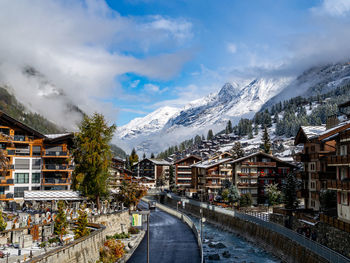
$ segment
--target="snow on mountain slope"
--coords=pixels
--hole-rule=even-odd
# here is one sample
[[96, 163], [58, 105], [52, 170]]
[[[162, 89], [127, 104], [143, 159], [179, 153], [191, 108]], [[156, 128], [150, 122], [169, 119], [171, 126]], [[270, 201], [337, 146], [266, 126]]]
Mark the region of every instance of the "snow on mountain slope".
[[126, 139], [134, 138], [141, 134], [144, 135], [150, 134], [158, 131], [162, 129], [167, 121], [177, 113], [179, 112], [179, 109], [174, 107], [162, 107], [144, 117], [140, 118], [136, 118], [129, 122], [128, 124], [118, 128], [118, 134], [121, 138]]
[[[195, 134], [206, 133], [210, 128], [216, 131], [223, 129], [228, 119], [237, 118], [254, 114], [266, 101], [278, 93], [291, 80], [285, 79], [256, 79], [252, 81], [247, 85], [241, 87], [237, 84], [233, 84], [226, 83], [219, 92], [211, 94], [201, 99], [192, 102], [188, 104], [181, 109], [167, 107], [161, 108], [142, 118], [138, 118], [133, 120], [128, 124], [119, 128], [118, 133], [119, 139], [130, 148], [135, 147], [144, 152], [157, 151], [168, 145], [176, 144], [181, 140], [194, 136]], [[152, 149], [148, 148], [152, 145]]]

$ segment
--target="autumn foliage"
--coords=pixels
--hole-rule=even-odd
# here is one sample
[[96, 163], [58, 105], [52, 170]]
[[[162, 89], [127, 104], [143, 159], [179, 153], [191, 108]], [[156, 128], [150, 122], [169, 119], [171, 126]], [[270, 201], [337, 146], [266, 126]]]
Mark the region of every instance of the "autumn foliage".
[[122, 258], [125, 253], [124, 248], [124, 244], [119, 240], [114, 239], [110, 239], [106, 241], [105, 241], [104, 245], [101, 249], [100, 252], [100, 262], [107, 263], [113, 263]]
[[131, 182], [131, 183], [125, 181], [120, 185], [120, 190], [116, 196], [117, 201], [123, 202], [125, 206], [129, 207], [137, 205], [142, 197], [146, 195], [147, 191], [147, 189], [143, 186], [135, 182]]

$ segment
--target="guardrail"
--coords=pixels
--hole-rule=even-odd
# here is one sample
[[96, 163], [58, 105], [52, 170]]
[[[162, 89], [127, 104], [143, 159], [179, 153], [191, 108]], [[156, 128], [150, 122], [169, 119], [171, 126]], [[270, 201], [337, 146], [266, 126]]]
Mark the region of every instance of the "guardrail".
[[253, 216], [245, 214], [235, 211], [224, 209], [219, 207], [189, 199], [179, 197], [171, 194], [167, 194], [168, 197], [176, 200], [180, 200], [193, 205], [197, 206], [220, 213], [231, 216], [260, 225], [270, 230], [278, 233], [290, 239], [313, 252], [318, 255], [332, 263], [349, 263], [350, 259], [344, 256], [329, 248], [309, 239], [302, 235], [290, 229], [284, 227], [278, 224], [271, 222], [267, 222]]
[[197, 240], [197, 242], [200, 252], [201, 263], [204, 263], [203, 248], [201, 240], [200, 233], [196, 226], [193, 222], [188, 216], [181, 212], [175, 210], [169, 207], [156, 202], [156, 207], [157, 207], [165, 212], [174, 216], [178, 218], [188, 225], [192, 230]]

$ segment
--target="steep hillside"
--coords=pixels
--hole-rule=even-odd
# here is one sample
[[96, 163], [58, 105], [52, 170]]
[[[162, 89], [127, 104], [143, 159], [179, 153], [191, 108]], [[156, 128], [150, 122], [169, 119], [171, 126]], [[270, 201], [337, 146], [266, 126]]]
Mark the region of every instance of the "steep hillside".
[[56, 133], [60, 133], [65, 132], [65, 129], [56, 125], [52, 122], [46, 119], [42, 116], [36, 113], [31, 112], [26, 109], [22, 104], [18, 102], [16, 98], [11, 94], [4, 87], [0, 87], [0, 109], [14, 118], [22, 122], [44, 134]]

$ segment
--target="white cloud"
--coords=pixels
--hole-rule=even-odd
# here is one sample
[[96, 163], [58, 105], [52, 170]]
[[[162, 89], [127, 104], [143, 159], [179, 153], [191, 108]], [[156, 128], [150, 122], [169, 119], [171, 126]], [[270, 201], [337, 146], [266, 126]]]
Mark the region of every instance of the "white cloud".
[[136, 88], [140, 82], [140, 80], [135, 80], [131, 82], [130, 87], [132, 88]]
[[232, 43], [228, 43], [227, 46], [227, 50], [231, 53], [233, 54], [237, 52], [237, 48], [236, 44]]
[[[117, 77], [126, 73], [138, 74], [149, 78], [164, 79], [169, 79], [179, 72], [183, 64], [191, 58], [191, 51], [181, 50], [174, 53], [167, 48], [168, 41], [190, 35], [191, 28], [190, 23], [182, 19], [166, 19], [159, 16], [142, 18], [138, 17], [124, 17], [115, 11], [110, 9], [104, 1], [100, 0], [73, 1], [35, 0], [28, 2], [16, 0], [0, 1], [0, 85], [7, 85], [12, 88], [18, 99], [27, 105], [33, 110], [62, 125], [66, 126], [76, 120], [67, 113], [64, 106], [68, 101], [89, 113], [96, 110], [106, 114], [109, 119], [114, 120], [118, 109], [110, 103], [102, 102], [106, 99], [124, 96], [120, 86], [116, 81]], [[125, 51], [139, 50], [140, 46], [145, 38], [149, 49], [155, 46], [164, 45], [163, 53], [152, 52], [153, 56], [144, 55], [138, 58]], [[26, 66], [31, 66], [41, 73], [40, 77], [27, 75], [22, 72]], [[54, 93], [60, 93], [59, 97], [52, 98]], [[50, 96], [46, 96], [48, 92], [52, 92]], [[158, 26], [148, 26], [153, 23]]]
[[343, 16], [348, 14], [350, 10], [350, 1], [348, 0], [323, 0], [322, 4], [319, 6], [312, 9], [316, 14], [324, 15], [337, 16]]
[[149, 83], [144, 85], [144, 90], [149, 93], [157, 93], [161, 94], [168, 90], [169, 89], [165, 88], [161, 89], [159, 86], [154, 84]]

